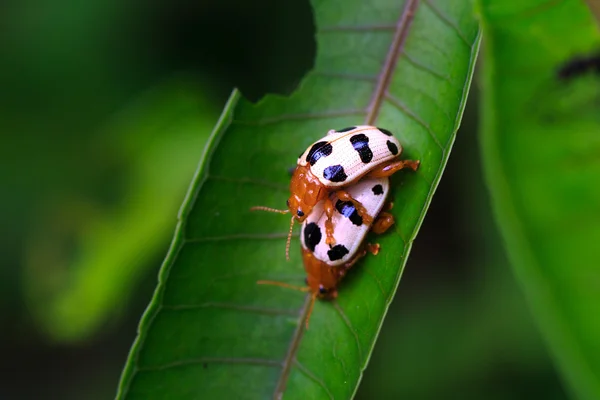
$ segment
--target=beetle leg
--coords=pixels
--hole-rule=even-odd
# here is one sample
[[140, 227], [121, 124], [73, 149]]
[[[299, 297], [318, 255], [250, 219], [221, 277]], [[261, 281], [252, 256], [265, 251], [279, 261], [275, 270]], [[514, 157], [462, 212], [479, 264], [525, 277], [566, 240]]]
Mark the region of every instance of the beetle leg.
[[362, 217], [364, 223], [368, 225], [373, 222], [373, 217], [369, 215], [366, 209], [360, 202], [356, 200], [347, 192], [343, 190], [336, 191], [336, 195], [340, 200], [345, 201], [349, 201], [353, 203], [359, 216]]
[[324, 205], [324, 210], [327, 217], [325, 222], [326, 234], [326, 244], [331, 245], [335, 244], [334, 232], [334, 228], [332, 218], [333, 220], [334, 207], [330, 197], [326, 197]]
[[382, 211], [377, 217], [375, 221], [372, 226], [371, 231], [377, 234], [381, 234], [387, 231], [395, 222], [394, 216], [392, 214]]
[[374, 255], [377, 255], [380, 249], [380, 245], [376, 243], [375, 244], [367, 243], [365, 245], [365, 254], [367, 251]]
[[353, 258], [345, 264], [344, 264], [342, 268], [344, 276], [347, 272], [347, 271], [351, 269], [351, 267], [363, 257], [367, 254], [367, 249], [363, 246], [361, 250], [359, 250]]
[[379, 178], [388, 177], [400, 170], [406, 168], [410, 168], [415, 171], [418, 169], [420, 162], [419, 160], [414, 161], [412, 160], [398, 160], [396, 161], [392, 161], [377, 167], [369, 172], [366, 176], [372, 178]]

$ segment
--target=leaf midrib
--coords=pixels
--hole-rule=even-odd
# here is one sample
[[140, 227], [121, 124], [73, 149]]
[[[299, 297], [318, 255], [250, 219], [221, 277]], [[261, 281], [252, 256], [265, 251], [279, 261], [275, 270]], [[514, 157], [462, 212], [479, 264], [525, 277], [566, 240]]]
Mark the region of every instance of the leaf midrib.
[[[393, 39], [387, 54], [386, 59], [379, 74], [374, 92], [367, 108], [367, 115], [365, 119], [365, 125], [374, 125], [378, 117], [382, 103], [388, 90], [393, 75], [397, 64], [398, 59], [406, 41], [414, 15], [419, 4], [419, 0], [408, 0], [405, 5], [396, 25]], [[286, 355], [283, 361], [283, 367], [273, 397], [275, 399], [280, 399], [283, 395], [291, 369], [296, 358], [296, 354], [305, 330], [305, 324], [301, 322], [306, 319], [308, 312], [311, 299], [311, 295], [307, 294], [303, 305], [300, 311], [301, 317], [300, 322], [295, 330]], [[361, 354], [361, 363], [363, 362]]]

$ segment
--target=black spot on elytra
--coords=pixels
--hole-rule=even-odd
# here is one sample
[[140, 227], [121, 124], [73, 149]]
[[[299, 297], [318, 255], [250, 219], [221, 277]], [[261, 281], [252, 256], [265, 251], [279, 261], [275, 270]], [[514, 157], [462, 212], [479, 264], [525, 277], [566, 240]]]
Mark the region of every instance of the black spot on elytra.
[[343, 245], [339, 244], [334, 246], [327, 252], [330, 261], [334, 261], [342, 259], [345, 255], [349, 253], [349, 250]]
[[304, 238], [304, 242], [308, 249], [312, 252], [314, 252], [315, 248], [320, 242], [322, 238], [322, 234], [319, 227], [316, 223], [312, 222], [306, 225], [303, 232]]
[[378, 185], [373, 186], [372, 190], [375, 195], [379, 195], [383, 194], [383, 188], [381, 184], [376, 184]]
[[320, 158], [329, 156], [332, 152], [333, 149], [331, 143], [324, 141], [318, 142], [313, 145], [309, 151], [305, 162], [309, 162], [311, 166], [315, 164]]
[[397, 155], [398, 153], [398, 147], [392, 142], [388, 140], [387, 142], [387, 146], [389, 150], [393, 155]]
[[345, 173], [344, 168], [340, 165], [334, 165], [328, 167], [324, 169], [323, 173], [323, 177], [328, 180], [332, 182], [342, 182], [346, 180], [347, 179], [347, 175]]
[[346, 132], [356, 129], [356, 126], [352, 126], [350, 127], [344, 128], [340, 130], [335, 131], [338, 133], [340, 133]]
[[380, 127], [376, 128], [379, 130], [383, 133], [388, 136], [393, 136], [393, 135], [389, 130], [382, 128], [378, 128]]
[[358, 226], [362, 225], [363, 221], [362, 217], [358, 213], [353, 203], [349, 201], [344, 201], [338, 200], [335, 205], [335, 207], [339, 213], [350, 220], [353, 224]]
[[368, 145], [369, 139], [366, 135], [362, 134], [353, 135], [350, 140], [353, 147], [358, 153], [362, 162], [366, 164], [370, 162], [373, 158], [373, 154], [371, 150]]

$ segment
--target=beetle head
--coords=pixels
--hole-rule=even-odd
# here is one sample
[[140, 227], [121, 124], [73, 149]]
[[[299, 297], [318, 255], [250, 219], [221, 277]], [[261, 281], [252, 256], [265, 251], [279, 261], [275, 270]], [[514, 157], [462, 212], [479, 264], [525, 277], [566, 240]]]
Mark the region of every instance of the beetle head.
[[328, 192], [319, 180], [315, 177], [307, 166], [298, 166], [295, 170], [292, 176], [290, 186], [290, 196], [287, 202], [287, 206], [291, 213], [298, 222], [302, 223], [311, 212], [315, 205], [321, 200], [325, 198]]

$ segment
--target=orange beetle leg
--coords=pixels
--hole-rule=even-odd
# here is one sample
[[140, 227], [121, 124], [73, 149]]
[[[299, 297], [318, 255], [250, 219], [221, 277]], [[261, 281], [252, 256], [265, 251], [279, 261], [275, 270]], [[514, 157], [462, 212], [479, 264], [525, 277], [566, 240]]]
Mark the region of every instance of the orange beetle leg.
[[366, 243], [366, 251], [367, 251], [374, 255], [377, 255], [380, 249], [380, 245], [376, 243], [377, 244]]
[[336, 195], [340, 200], [344, 201], [348, 201], [352, 202], [356, 209], [359, 216], [363, 217], [363, 223], [370, 225], [373, 221], [373, 217], [369, 215], [366, 209], [360, 202], [356, 200], [347, 192], [343, 190], [336, 191]]
[[335, 243], [334, 232], [334, 228], [332, 218], [333, 220], [334, 207], [332, 202], [329, 197], [325, 199], [324, 208], [327, 218], [325, 222], [326, 234], [326, 245], [334, 245]]
[[372, 178], [379, 178], [388, 177], [392, 175], [396, 172], [405, 168], [411, 168], [414, 172], [418, 169], [420, 162], [419, 160], [414, 161], [412, 160], [400, 160], [394, 161], [380, 166], [374, 169], [365, 176]]
[[392, 214], [385, 212], [380, 212], [380, 213], [375, 221], [372, 226], [371, 231], [377, 234], [381, 234], [387, 231], [395, 222], [394, 216]]

